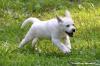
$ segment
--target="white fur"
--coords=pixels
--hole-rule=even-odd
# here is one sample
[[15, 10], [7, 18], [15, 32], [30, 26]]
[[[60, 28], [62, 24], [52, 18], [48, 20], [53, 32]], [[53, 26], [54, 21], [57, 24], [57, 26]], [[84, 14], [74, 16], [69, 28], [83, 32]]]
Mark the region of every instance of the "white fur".
[[[65, 33], [65, 31], [70, 32], [68, 33], [72, 32], [73, 27], [74, 29], [76, 28], [72, 25], [74, 24], [69, 12], [70, 11], [66, 11], [65, 13], [65, 17], [60, 17], [56, 18], [46, 21], [40, 21], [40, 20], [36, 18], [32, 18], [32, 17], [25, 20], [23, 23], [21, 28], [23, 28], [27, 23], [32, 22], [33, 23], [31, 27], [25, 37], [21, 42], [19, 46], [19, 48], [22, 48], [28, 41], [33, 40], [32, 43], [33, 48], [39, 38], [50, 38], [52, 40], [53, 44], [55, 44], [62, 52], [67, 53], [71, 52], [70, 48], [71, 50], [71, 45], [69, 36]], [[64, 44], [59, 40], [63, 38], [64, 38], [65, 42], [65, 44]], [[66, 25], [70, 25], [70, 27], [66, 27]]]

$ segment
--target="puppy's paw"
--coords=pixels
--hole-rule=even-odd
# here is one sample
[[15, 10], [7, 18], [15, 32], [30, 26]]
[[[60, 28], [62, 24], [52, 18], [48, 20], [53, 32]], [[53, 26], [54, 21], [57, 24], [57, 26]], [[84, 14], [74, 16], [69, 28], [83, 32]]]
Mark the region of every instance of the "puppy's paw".
[[68, 48], [65, 48], [67, 49], [63, 52], [66, 54], [70, 53], [72, 51]]
[[69, 53], [72, 51], [64, 45], [62, 45], [62, 50], [64, 54]]
[[19, 45], [18, 48], [23, 48], [23, 46], [21, 45]]

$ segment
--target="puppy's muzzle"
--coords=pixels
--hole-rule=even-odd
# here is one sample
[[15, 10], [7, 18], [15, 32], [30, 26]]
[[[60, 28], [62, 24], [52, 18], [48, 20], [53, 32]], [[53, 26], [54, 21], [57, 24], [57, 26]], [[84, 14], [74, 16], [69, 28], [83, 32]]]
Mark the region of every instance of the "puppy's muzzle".
[[77, 30], [73, 29], [72, 28], [72, 32], [75, 32]]
[[65, 31], [65, 33], [66, 33], [71, 37], [73, 37], [73, 33], [77, 31], [74, 29], [72, 29], [72, 32], [69, 32]]

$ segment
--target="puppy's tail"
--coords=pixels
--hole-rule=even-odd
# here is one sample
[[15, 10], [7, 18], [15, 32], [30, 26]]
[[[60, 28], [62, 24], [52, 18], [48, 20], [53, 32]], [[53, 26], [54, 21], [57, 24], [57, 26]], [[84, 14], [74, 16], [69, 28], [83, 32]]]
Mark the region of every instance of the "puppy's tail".
[[21, 28], [23, 28], [26, 24], [32, 22], [30, 23], [39, 22], [41, 21], [39, 19], [30, 17], [31, 18], [26, 19], [22, 24]]

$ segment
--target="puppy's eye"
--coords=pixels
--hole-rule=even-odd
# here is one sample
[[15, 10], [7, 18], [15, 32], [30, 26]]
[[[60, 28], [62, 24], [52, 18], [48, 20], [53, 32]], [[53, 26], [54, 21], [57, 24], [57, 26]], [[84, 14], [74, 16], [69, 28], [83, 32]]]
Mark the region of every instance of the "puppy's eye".
[[71, 25], [66, 25], [66, 27], [69, 27]]

